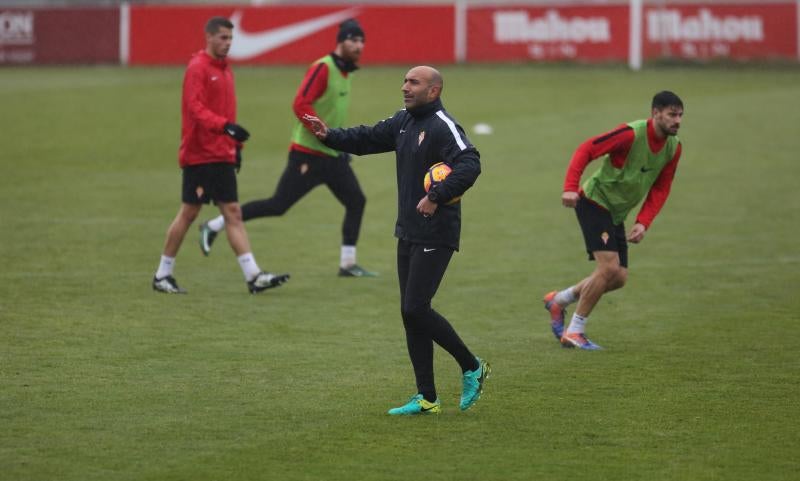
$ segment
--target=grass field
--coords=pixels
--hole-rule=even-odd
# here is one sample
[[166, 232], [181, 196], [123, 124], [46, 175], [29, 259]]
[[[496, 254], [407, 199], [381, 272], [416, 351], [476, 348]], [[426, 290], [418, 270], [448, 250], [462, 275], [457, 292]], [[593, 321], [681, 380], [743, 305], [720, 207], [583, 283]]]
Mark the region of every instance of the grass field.
[[[493, 136], [470, 136], [482, 154], [483, 174], [463, 202], [462, 252], [456, 254], [434, 305], [451, 320], [474, 351], [494, 364], [494, 373], [480, 402], [469, 412], [459, 413], [460, 374], [454, 361], [437, 350], [437, 382], [445, 410], [439, 417], [394, 419], [384, 412], [415, 392], [399, 314], [393, 231], [396, 196], [393, 156], [383, 155], [353, 160], [369, 201], [359, 246], [359, 262], [382, 273], [374, 280], [336, 278], [342, 209], [326, 189], [318, 189], [282, 217], [247, 224], [256, 257], [263, 268], [293, 273], [289, 285], [257, 296], [249, 295], [233, 256], [223, 240], [208, 259], [200, 254], [193, 229], [179, 256], [175, 275], [190, 295], [164, 296], [150, 291], [165, 232], [178, 207], [180, 178], [177, 163], [181, 69], [55, 68], [1, 70], [0, 79], [0, 480], [567, 480], [795, 480], [800, 478], [800, 362], [796, 351], [800, 340], [800, 195], [800, 69], [671, 68], [633, 73], [615, 67], [446, 67], [444, 103], [467, 129], [481, 121], [494, 126]], [[562, 349], [552, 339], [540, 300], [542, 293], [574, 282], [590, 271], [573, 213], [560, 206], [560, 190], [567, 161], [580, 141], [623, 122], [647, 116], [651, 94], [666, 87], [678, 92], [687, 104], [682, 131], [684, 154], [669, 202], [642, 244], [632, 247], [629, 286], [605, 298], [592, 316], [588, 333], [607, 350], [595, 354]], [[241, 200], [269, 196], [285, 163], [290, 126], [290, 102], [303, 68], [237, 68], [240, 120], [252, 133], [239, 181]], [[351, 123], [372, 123], [391, 114], [401, 103], [400, 86], [404, 68], [364, 68], [355, 82]]]

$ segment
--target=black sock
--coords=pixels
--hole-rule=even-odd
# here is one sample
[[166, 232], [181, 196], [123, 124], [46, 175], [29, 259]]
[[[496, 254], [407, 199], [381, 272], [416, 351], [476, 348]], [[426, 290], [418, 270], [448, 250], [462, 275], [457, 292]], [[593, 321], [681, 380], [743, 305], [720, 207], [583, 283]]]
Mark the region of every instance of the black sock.
[[468, 371], [474, 371], [479, 369], [480, 367], [480, 362], [476, 359], [478, 358], [473, 358], [474, 360], [474, 367], [471, 368], [467, 370], [463, 370], [462, 368], [462, 374], [467, 372]]
[[437, 399], [437, 395], [435, 391], [427, 391], [421, 393], [424, 399], [429, 402], [434, 403]]

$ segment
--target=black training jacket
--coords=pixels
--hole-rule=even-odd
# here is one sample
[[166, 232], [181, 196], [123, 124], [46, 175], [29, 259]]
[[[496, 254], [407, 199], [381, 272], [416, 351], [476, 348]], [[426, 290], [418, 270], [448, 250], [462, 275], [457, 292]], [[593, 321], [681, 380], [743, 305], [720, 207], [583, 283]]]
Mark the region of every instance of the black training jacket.
[[[447, 113], [439, 99], [431, 103], [415, 109], [398, 111], [393, 116], [374, 125], [349, 128], [330, 129], [324, 143], [334, 149], [359, 155], [395, 151], [398, 189], [398, 214], [394, 236], [403, 240], [428, 246], [445, 246], [458, 250], [461, 224], [461, 202], [446, 206], [449, 200], [462, 195], [473, 185], [481, 171], [479, 153], [467, 138], [462, 127]], [[438, 208], [433, 216], [426, 218], [416, 211], [417, 204], [426, 194], [423, 181], [428, 168], [439, 162], [447, 162], [453, 171], [443, 182], [436, 187]]]

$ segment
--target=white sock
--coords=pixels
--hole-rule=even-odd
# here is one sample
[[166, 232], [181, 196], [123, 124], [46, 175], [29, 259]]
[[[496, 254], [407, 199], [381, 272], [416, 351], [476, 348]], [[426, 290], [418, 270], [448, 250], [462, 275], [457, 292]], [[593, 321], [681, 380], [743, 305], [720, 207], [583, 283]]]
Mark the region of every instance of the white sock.
[[340, 264], [340, 268], [347, 268], [353, 266], [356, 262], [356, 246], [341, 245]]
[[585, 325], [588, 320], [588, 316], [584, 317], [576, 314], [573, 314], [572, 318], [567, 330], [567, 333], [585, 333]]
[[256, 277], [261, 271], [252, 253], [249, 252], [237, 257], [237, 259], [243, 272], [246, 281], [250, 281]]
[[174, 267], [175, 261], [175, 257], [170, 257], [162, 255], [160, 261], [158, 269], [155, 275], [156, 279], [163, 279], [164, 277], [172, 275]]
[[573, 290], [575, 286], [572, 286], [558, 292], [554, 298], [554, 300], [559, 306], [565, 307], [577, 300]]
[[214, 232], [219, 232], [224, 229], [225, 223], [224, 218], [221, 214], [215, 218], [210, 220], [207, 224], [211, 230], [216, 231]]

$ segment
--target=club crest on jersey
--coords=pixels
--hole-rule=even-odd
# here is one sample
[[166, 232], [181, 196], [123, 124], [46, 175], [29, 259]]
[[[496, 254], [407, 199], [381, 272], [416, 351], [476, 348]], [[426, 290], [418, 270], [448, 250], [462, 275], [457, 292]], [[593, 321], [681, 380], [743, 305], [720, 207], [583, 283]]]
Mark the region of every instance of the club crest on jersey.
[[607, 245], [610, 235], [606, 232], [602, 232], [601, 237], [600, 235], [601, 239], [602, 240], [604, 245]]
[[418, 137], [418, 145], [422, 145], [421, 144], [425, 137], [425, 131], [421, 131]]

